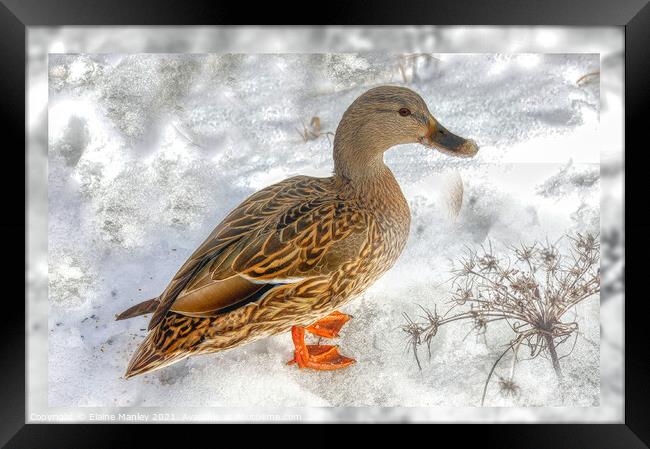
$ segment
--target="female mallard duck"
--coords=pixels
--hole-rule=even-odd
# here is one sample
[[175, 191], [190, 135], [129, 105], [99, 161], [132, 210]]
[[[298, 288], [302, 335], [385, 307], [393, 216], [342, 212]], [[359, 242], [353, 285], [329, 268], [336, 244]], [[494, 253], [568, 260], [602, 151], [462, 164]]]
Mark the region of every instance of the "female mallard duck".
[[394, 264], [404, 247], [409, 234], [410, 214], [408, 205], [393, 174], [383, 161], [383, 152], [396, 145], [417, 142], [454, 156], [472, 157], [478, 149], [475, 143], [450, 133], [432, 116], [422, 98], [408, 88], [385, 86], [371, 89], [356, 99], [344, 113], [334, 138], [334, 176], [326, 178], [296, 176], [270, 186], [252, 195], [227, 216], [183, 265], [160, 296], [132, 307], [116, 318], [122, 319], [154, 312], [148, 327], [150, 332], [133, 357], [126, 371], [126, 378], [167, 366], [188, 356], [225, 350], [291, 329], [295, 349], [293, 361], [298, 367], [325, 370], [342, 368], [354, 363], [353, 359], [340, 355], [335, 345], [305, 345], [304, 331], [327, 338], [336, 337], [340, 329], [351, 316], [335, 311], [368, 287]]

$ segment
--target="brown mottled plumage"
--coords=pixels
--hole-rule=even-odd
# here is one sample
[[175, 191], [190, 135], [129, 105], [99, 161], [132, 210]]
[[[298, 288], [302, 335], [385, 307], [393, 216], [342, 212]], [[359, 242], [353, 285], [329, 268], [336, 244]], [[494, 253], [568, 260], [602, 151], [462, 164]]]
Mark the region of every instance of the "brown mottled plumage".
[[334, 148], [335, 174], [327, 178], [300, 176], [287, 179], [255, 193], [230, 213], [183, 265], [160, 297], [135, 306], [119, 315], [118, 320], [154, 311], [149, 327], [150, 332], [133, 357], [127, 369], [126, 378], [166, 366], [190, 355], [220, 351], [272, 335], [312, 324], [327, 316], [363, 291], [394, 264], [404, 247], [409, 234], [410, 214], [408, 205], [393, 174], [383, 162], [383, 153], [394, 145], [418, 142], [460, 157], [473, 156], [478, 149], [474, 143], [451, 134], [432, 117], [421, 97], [407, 88], [384, 86], [370, 90], [355, 100], [344, 114], [335, 135]]

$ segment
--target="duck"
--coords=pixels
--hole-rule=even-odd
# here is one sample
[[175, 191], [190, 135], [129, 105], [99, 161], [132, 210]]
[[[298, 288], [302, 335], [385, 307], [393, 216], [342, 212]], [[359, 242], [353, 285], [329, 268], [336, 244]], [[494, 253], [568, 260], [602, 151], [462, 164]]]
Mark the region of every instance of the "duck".
[[278, 334], [290, 332], [294, 348], [293, 357], [288, 363], [302, 369], [335, 370], [350, 367], [356, 360], [340, 353], [338, 345], [305, 344], [306, 333], [329, 339], [337, 337], [342, 327], [352, 317], [338, 310], [363, 292], [395, 264], [407, 243], [411, 218], [408, 204], [394, 175], [384, 161], [385, 151], [403, 144], [418, 144], [454, 157], [473, 157], [479, 149], [475, 141], [461, 137], [447, 130], [430, 112], [424, 99], [412, 89], [399, 86], [378, 86], [368, 90], [353, 101], [343, 114], [334, 136], [333, 149], [334, 170], [331, 177], [295, 176], [276, 183], [254, 193], [228, 214], [184, 263], [159, 296], [140, 303], [117, 315], [118, 321], [151, 313], [146, 336], [130, 359], [125, 375], [126, 379], [166, 367], [188, 357], [227, 350]]

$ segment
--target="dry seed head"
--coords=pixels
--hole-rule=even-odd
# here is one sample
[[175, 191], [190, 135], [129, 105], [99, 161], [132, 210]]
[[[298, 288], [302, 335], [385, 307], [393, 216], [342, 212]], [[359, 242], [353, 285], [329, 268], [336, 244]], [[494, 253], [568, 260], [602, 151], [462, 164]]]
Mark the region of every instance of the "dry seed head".
[[499, 376], [499, 385], [500, 393], [505, 397], [514, 397], [518, 395], [520, 391], [520, 387], [511, 379], [504, 378]]
[[485, 254], [484, 256], [478, 259], [478, 264], [482, 272], [487, 272], [496, 271], [498, 268], [498, 260], [493, 256], [489, 254]]
[[467, 301], [472, 299], [472, 292], [470, 288], [464, 287], [466, 288], [458, 288], [453, 296], [453, 301], [457, 303], [458, 305], [462, 305], [466, 303]]

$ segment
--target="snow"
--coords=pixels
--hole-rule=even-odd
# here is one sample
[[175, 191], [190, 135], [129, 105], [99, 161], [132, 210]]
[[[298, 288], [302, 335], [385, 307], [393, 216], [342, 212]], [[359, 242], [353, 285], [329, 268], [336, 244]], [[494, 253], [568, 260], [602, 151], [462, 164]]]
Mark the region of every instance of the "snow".
[[[451, 262], [467, 245], [516, 243], [557, 238], [567, 232], [600, 230], [600, 182], [599, 83], [576, 84], [579, 76], [599, 70], [599, 55], [525, 54], [518, 55], [444, 54], [410, 60], [404, 78], [399, 69], [399, 54], [283, 55], [118, 55], [49, 55], [49, 310], [48, 401], [51, 407], [90, 406], [296, 407], [311, 406], [478, 406], [484, 379], [509, 332], [502, 327], [488, 331], [488, 345], [471, 336], [463, 340], [469, 325], [445, 326], [436, 338], [430, 361], [423, 355], [422, 372], [405, 348], [402, 313], [417, 314], [417, 304], [440, 307], [449, 298], [445, 282]], [[328, 177], [332, 170], [331, 145], [325, 136], [305, 142], [298, 133], [313, 115], [320, 117], [323, 131], [334, 131], [344, 109], [370, 86], [389, 83], [409, 86], [423, 96], [433, 114], [450, 130], [477, 141], [482, 149], [474, 160], [453, 159], [412, 144], [394, 148], [385, 156], [411, 205], [413, 217], [409, 244], [395, 267], [343, 311], [355, 316], [341, 331], [341, 351], [359, 362], [347, 370], [334, 372], [301, 371], [284, 363], [291, 357], [290, 335], [281, 335], [218, 354], [192, 358], [162, 370], [126, 381], [122, 377], [128, 360], [145, 334], [146, 318], [115, 322], [114, 315], [139, 301], [158, 295], [189, 254], [232, 208], [257, 189], [297, 173]], [[570, 388], [559, 392], [549, 360], [541, 358], [519, 365], [517, 379], [522, 391], [516, 398], [502, 398], [493, 382], [486, 403], [493, 406], [592, 406], [600, 402], [599, 300], [595, 296], [581, 305], [577, 313], [582, 335], [563, 368], [573, 380]], [[449, 218], [445, 177], [458, 172], [466, 192], [458, 218]]]

